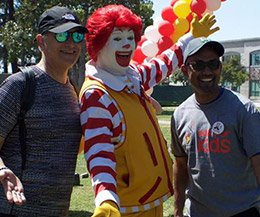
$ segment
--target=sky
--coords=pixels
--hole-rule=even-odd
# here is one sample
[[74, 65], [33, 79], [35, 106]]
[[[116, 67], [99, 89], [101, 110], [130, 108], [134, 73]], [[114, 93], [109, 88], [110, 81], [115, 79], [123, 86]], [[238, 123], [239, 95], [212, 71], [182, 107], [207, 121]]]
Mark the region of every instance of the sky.
[[[220, 41], [240, 39], [245, 39], [259, 37], [260, 39], [260, 11], [259, 13], [260, 5], [260, 0], [227, 0], [221, 3], [221, 7], [216, 11], [214, 13], [217, 21], [216, 25], [220, 27], [219, 31], [210, 36], [211, 39]], [[162, 9], [170, 5], [171, 0], [152, 0], [154, 5], [153, 6], [154, 13], [153, 18], [160, 17]]]

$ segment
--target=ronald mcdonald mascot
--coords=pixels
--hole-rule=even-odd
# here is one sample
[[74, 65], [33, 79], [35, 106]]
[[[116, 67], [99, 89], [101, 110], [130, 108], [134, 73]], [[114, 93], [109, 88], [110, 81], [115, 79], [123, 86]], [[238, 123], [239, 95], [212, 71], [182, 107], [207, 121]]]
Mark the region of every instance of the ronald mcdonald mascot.
[[160, 82], [182, 64], [182, 52], [189, 41], [195, 37], [207, 36], [215, 32], [217, 28], [211, 29], [216, 19], [211, 15], [206, 15], [200, 20], [194, 17], [190, 31], [185, 35], [174, 45], [160, 55], [141, 65], [130, 64], [137, 44], [141, 37], [142, 31], [142, 23], [140, 18], [127, 8], [121, 5], [109, 5], [98, 9], [89, 17], [87, 24], [88, 34], [86, 35], [87, 51], [91, 59], [86, 65], [85, 81], [82, 87], [80, 96], [81, 106], [81, 123], [84, 136], [84, 153], [94, 190], [96, 208], [93, 217], [163, 217], [163, 202], [173, 194], [172, 178], [172, 163], [165, 140], [159, 127], [155, 111], [152, 105], [150, 98], [145, 92]]

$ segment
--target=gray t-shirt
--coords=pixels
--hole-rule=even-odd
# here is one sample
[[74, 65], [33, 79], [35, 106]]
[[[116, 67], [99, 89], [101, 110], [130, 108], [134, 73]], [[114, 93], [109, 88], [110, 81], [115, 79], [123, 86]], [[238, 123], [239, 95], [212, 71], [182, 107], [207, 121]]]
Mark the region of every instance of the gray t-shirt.
[[227, 89], [223, 89], [223, 94], [216, 100], [206, 105], [201, 105], [197, 103], [194, 94], [189, 98], [175, 110], [172, 120], [172, 146], [173, 154], [177, 157], [188, 156], [188, 165], [190, 178], [190, 182], [188, 190], [188, 197], [191, 203], [188, 211], [192, 217], [225, 217], [233, 215], [249, 208], [260, 204], [260, 189], [257, 185], [256, 178], [249, 158], [260, 153], [260, 115], [253, 103], [239, 95]]
[[77, 154], [81, 135], [80, 120], [80, 110], [77, 95], [69, 81], [65, 84], [59, 83], [38, 68], [34, 67], [36, 83], [35, 100], [30, 110], [26, 113], [25, 120], [27, 132], [27, 154], [26, 165], [22, 176], [21, 171], [21, 156], [18, 132], [19, 128], [16, 124], [18, 115], [20, 110], [20, 103], [21, 93], [24, 86], [24, 77], [20, 72], [9, 77], [0, 87], [0, 136], [6, 138], [0, 154], [6, 166], [10, 168], [22, 181], [25, 190], [25, 194], [27, 201], [25, 205], [21, 206], [13, 206], [7, 203], [2, 187], [0, 187], [0, 213], [10, 213], [11, 209], [13, 214], [22, 217], [30, 217], [34, 216], [41, 217], [60, 216], [68, 216], [69, 203], [73, 185]]

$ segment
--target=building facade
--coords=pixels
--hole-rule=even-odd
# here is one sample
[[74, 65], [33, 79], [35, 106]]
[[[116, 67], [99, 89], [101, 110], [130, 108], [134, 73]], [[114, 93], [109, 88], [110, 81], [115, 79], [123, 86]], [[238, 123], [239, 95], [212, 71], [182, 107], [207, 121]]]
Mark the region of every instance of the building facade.
[[241, 39], [237, 40], [221, 41], [221, 42], [225, 48], [225, 53], [222, 60], [224, 61], [231, 57], [237, 56], [240, 60], [241, 64], [246, 67], [246, 69], [249, 74], [249, 80], [244, 83], [244, 84], [240, 86], [239, 91], [241, 94], [248, 98], [257, 103], [260, 103], [260, 36], [259, 38]]

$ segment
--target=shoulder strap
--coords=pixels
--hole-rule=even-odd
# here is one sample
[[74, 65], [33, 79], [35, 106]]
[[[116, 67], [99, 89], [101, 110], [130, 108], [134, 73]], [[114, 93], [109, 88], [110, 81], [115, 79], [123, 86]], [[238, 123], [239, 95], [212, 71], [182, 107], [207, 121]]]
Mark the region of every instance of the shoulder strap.
[[25, 85], [22, 93], [21, 100], [21, 104], [20, 113], [18, 118], [19, 132], [19, 139], [21, 147], [22, 165], [22, 170], [26, 169], [25, 168], [26, 156], [26, 138], [27, 132], [25, 122], [25, 115], [27, 112], [31, 107], [33, 105], [35, 92], [35, 83], [36, 85], [35, 78], [35, 74], [32, 67], [24, 67], [26, 68], [21, 68], [21, 70], [25, 77]]
[[21, 110], [20, 114], [22, 113], [23, 117], [26, 113], [31, 107], [33, 105], [35, 92], [35, 74], [32, 67], [24, 67], [26, 68], [21, 68], [21, 70], [24, 74], [25, 78], [25, 85], [21, 99]]
[[78, 86], [74, 80], [69, 76], [69, 80], [75, 91], [78, 97], [79, 97], [79, 93], [80, 93]]

